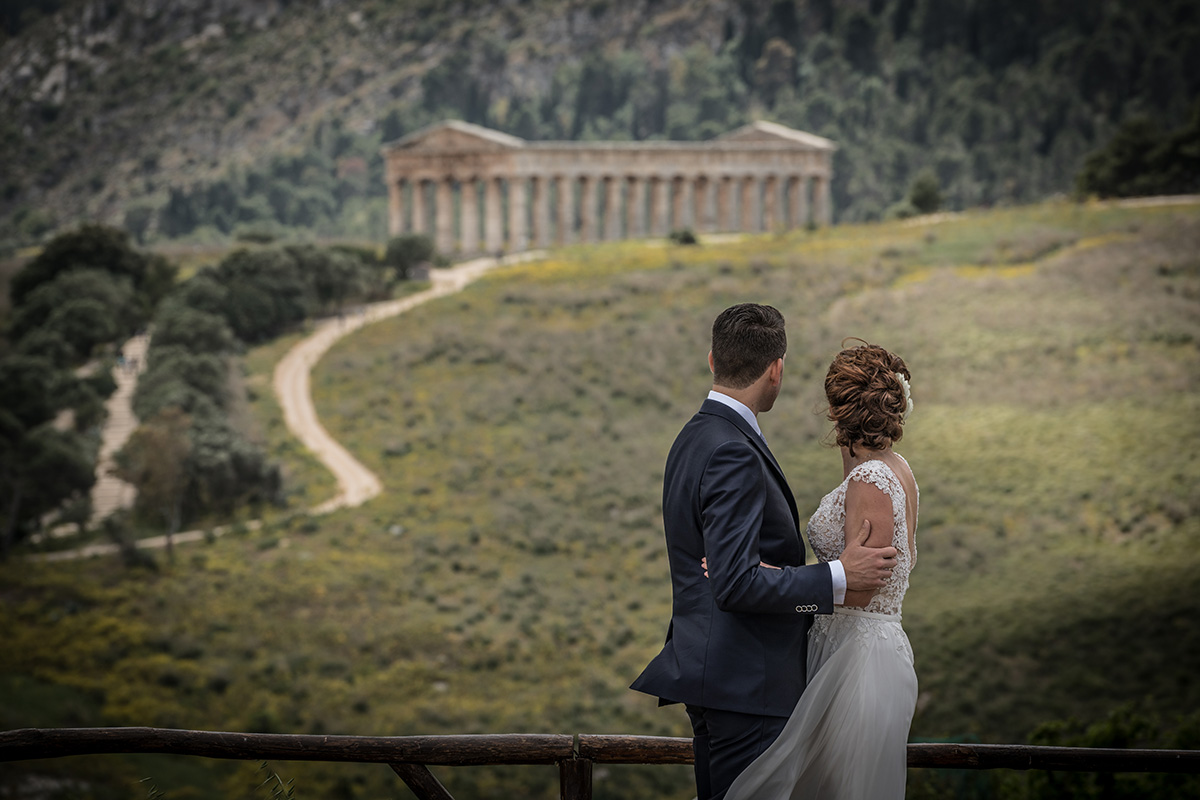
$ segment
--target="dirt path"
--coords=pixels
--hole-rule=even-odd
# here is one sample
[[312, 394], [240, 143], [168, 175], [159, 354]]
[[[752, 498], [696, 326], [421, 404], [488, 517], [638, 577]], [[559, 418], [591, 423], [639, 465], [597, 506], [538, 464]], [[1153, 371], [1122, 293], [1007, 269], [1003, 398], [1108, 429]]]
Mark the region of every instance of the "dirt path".
[[[492, 268], [543, 258], [543, 251], [530, 251], [499, 259], [488, 257], [462, 263], [451, 268], [432, 271], [430, 289], [401, 299], [366, 305], [361, 312], [321, 321], [310, 335], [296, 344], [277, 364], [274, 375], [274, 388], [288, 428], [337, 478], [338, 492], [333, 498], [309, 510], [313, 514], [323, 514], [340, 508], [357, 506], [378, 495], [383, 490], [379, 479], [330, 436], [319, 421], [310, 391], [310, 370], [339, 339], [365, 326], [403, 313], [430, 300], [458, 292]], [[98, 543], [75, 549], [35, 555], [34, 559], [50, 561], [68, 560], [116, 553], [119, 547], [112, 543]], [[196, 530], [174, 534], [173, 544], [197, 541], [229, 532], [234, 526], [222, 526], [208, 531]], [[166, 536], [139, 539], [135, 544], [144, 550], [166, 547]], [[261, 527], [261, 522], [256, 520], [242, 525], [252, 530]], [[144, 354], [139, 354], [139, 363], [144, 362]]]
[[91, 523], [95, 524], [115, 511], [132, 507], [136, 492], [132, 485], [110, 474], [114, 455], [128, 440], [138, 423], [132, 409], [132, 399], [140, 375], [145, 369], [149, 337], [143, 334], [129, 339], [122, 347], [123, 362], [114, 368], [113, 375], [118, 388], [106, 403], [107, 416], [103, 431], [96, 472], [97, 479], [91, 493], [92, 503]]

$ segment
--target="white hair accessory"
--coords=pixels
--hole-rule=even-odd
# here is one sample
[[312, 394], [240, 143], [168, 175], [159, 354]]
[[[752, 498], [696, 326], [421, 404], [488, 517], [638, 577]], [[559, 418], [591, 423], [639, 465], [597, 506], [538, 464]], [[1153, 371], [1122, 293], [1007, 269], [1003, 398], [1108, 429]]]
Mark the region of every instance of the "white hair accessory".
[[909, 382], [901, 373], [896, 372], [894, 374], [901, 384], [906, 405], [905, 411], [902, 418], [906, 421], [913, 409], [913, 402], [911, 398], [911, 390]]

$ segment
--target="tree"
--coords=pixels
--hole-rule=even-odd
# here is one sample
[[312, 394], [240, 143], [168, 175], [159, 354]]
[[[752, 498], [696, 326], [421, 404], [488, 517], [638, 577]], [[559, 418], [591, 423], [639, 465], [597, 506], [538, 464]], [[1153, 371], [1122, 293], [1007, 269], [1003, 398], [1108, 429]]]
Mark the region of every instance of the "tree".
[[10, 295], [14, 306], [19, 305], [36, 287], [53, 280], [62, 273], [77, 269], [97, 269], [119, 276], [126, 276], [138, 289], [159, 266], [155, 264], [152, 270], [151, 258], [135, 250], [129, 243], [129, 237], [125, 231], [98, 224], [84, 224], [77, 229], [57, 236], [49, 242], [41, 252], [13, 277], [10, 288]]
[[152, 347], [148, 369], [139, 379], [133, 402], [133, 408], [139, 419], [148, 420], [169, 407], [176, 407], [194, 415], [211, 411], [218, 412], [227, 406], [229, 366], [227, 360], [219, 354], [189, 351], [178, 345]]
[[239, 346], [236, 338], [224, 317], [186, 306], [172, 298], [163, 303], [155, 317], [154, 343], [159, 346], [179, 345], [194, 353], [233, 353]]
[[23, 428], [12, 415], [0, 408], [0, 558], [6, 558], [18, 535], [35, 526], [43, 515], [59, 506], [65, 500], [73, 499], [76, 503], [90, 490], [95, 480], [92, 454], [80, 435], [72, 431], [59, 431], [49, 424], [43, 424], [31, 430]]
[[1107, 145], [1089, 155], [1076, 178], [1077, 195], [1093, 194], [1103, 197], [1123, 197], [1194, 192], [1200, 189], [1200, 102], [1193, 107], [1190, 123], [1164, 134], [1152, 120], [1144, 116], [1133, 117], [1122, 124]]
[[288, 255], [295, 261], [303, 275], [307, 276], [312, 287], [316, 306], [322, 309], [338, 307], [348, 298], [362, 296], [366, 289], [367, 278], [363, 261], [351, 254], [333, 249], [323, 249], [310, 245], [285, 247]]
[[76, 412], [77, 428], [90, 427], [103, 416], [103, 399], [116, 387], [100, 378], [79, 378], [41, 357], [17, 354], [0, 359], [0, 555], [5, 555], [19, 535], [37, 526], [41, 518], [67, 500], [78, 501], [94, 484], [94, 446], [75, 430], [57, 430], [52, 422], [61, 410], [71, 409]]
[[924, 169], [917, 175], [910, 187], [908, 195], [908, 201], [917, 212], [923, 214], [933, 213], [941, 207], [942, 199], [940, 187], [936, 174], [930, 169]]
[[168, 558], [173, 558], [173, 535], [179, 530], [183, 517], [183, 507], [189, 480], [189, 457], [192, 449], [190, 439], [191, 417], [179, 408], [172, 407], [163, 410], [134, 431], [127, 443], [115, 456], [117, 476], [133, 485], [137, 491], [136, 508], [146, 513], [159, 516], [165, 527]]
[[784, 39], [773, 38], [766, 43], [762, 55], [755, 64], [755, 79], [756, 87], [770, 107], [774, 107], [777, 98], [782, 91], [792, 87], [795, 81], [796, 69], [796, 52]]
[[313, 293], [309, 277], [303, 274], [294, 258], [283, 248], [251, 251], [243, 249], [235, 251], [221, 261], [213, 271], [212, 278], [230, 289], [223, 314], [234, 332], [243, 342], [258, 342], [276, 335], [306, 318], [313, 302]]
[[[126, 276], [117, 276], [100, 269], [84, 268], [65, 271], [30, 291], [14, 309], [8, 333], [15, 342], [38, 328], [51, 328], [65, 334], [61, 326], [52, 324], [51, 319], [63, 306], [73, 301], [85, 300], [98, 302], [106, 312], [101, 323], [108, 333], [108, 329], [124, 331], [132, 327], [135, 320], [134, 293], [131, 279]], [[90, 336], [98, 341], [107, 340]]]
[[420, 264], [429, 262], [433, 259], [435, 252], [433, 241], [429, 236], [421, 234], [406, 234], [389, 239], [384, 259], [384, 265], [392, 267], [396, 280], [405, 280], [410, 278], [414, 269]]

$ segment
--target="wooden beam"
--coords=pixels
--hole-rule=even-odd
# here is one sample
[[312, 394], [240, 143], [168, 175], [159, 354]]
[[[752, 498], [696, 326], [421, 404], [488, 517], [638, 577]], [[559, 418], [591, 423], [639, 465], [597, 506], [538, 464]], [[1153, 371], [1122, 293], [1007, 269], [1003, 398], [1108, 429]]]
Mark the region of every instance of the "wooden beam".
[[0, 762], [91, 754], [122, 753], [165, 753], [227, 759], [256, 760], [287, 760], [374, 763], [407, 763], [468, 766], [485, 765], [551, 764], [574, 757], [572, 735], [513, 734], [388, 737], [270, 734], [129, 727], [115, 728], [22, 729], [0, 732]]
[[999, 744], [908, 744], [908, 766], [926, 768], [1040, 770], [1052, 770], [1086, 772], [1143, 772], [1200, 773], [1200, 751], [1035, 746]]
[[692, 739], [625, 735], [594, 735], [582, 734], [578, 736], [579, 756], [600, 763], [633, 764], [692, 764], [694, 759]]

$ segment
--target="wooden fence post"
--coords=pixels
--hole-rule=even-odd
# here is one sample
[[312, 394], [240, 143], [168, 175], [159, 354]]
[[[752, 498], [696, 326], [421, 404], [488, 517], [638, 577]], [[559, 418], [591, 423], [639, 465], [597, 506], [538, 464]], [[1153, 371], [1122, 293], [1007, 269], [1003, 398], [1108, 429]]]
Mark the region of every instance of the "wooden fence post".
[[590, 759], [582, 758], [576, 758], [560, 762], [560, 800], [592, 800], [592, 791], [593, 763]]

